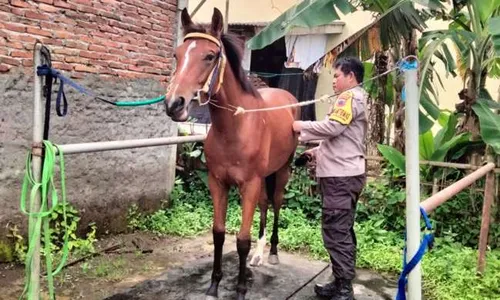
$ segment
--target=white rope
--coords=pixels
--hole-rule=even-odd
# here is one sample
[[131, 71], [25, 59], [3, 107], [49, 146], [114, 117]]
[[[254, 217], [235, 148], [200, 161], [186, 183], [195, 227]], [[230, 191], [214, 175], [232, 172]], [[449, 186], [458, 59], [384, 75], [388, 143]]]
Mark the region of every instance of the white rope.
[[[296, 107], [308, 105], [318, 102], [324, 102], [328, 99], [328, 103], [332, 103], [331, 98], [335, 98], [344, 92], [352, 89], [358, 86], [360, 86], [366, 83], [374, 80], [378, 78], [386, 75], [396, 70], [401, 69], [398, 62], [397, 66], [382, 73], [367, 80], [360, 83], [353, 87], [340, 92], [336, 93], [332, 95], [325, 95], [317, 99], [310, 100], [292, 104], [280, 106], [264, 108], [254, 109], [245, 109], [240, 106], [236, 108], [236, 112], [233, 114], [236, 115], [243, 114], [249, 112], [269, 111], [273, 110], [282, 109], [293, 107]], [[409, 59], [413, 59], [418, 61], [417, 57], [413, 55], [409, 55], [401, 59], [400, 63], [405, 61]]]
[[245, 109], [240, 106], [236, 108], [234, 115], [237, 115], [252, 112], [269, 111], [288, 108], [295, 107], [304, 106], [312, 104], [318, 102], [326, 102], [328, 99], [328, 103], [332, 103], [331, 98], [335, 98], [344, 92], [352, 89], [363, 84], [374, 80], [396, 70], [400, 69], [398, 66], [371, 78], [358, 84], [353, 87], [340, 92], [338, 92], [332, 95], [325, 95], [317, 99], [310, 100], [286, 105], [255, 109]]

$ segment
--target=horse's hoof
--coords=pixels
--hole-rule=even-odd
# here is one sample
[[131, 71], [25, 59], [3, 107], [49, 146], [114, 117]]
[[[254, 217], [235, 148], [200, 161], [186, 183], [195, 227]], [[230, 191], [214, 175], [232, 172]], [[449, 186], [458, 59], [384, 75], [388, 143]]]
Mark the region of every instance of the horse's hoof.
[[219, 298], [217, 297], [207, 295], [205, 299], [206, 300], [216, 300]]
[[272, 265], [276, 265], [280, 263], [279, 260], [278, 255], [276, 254], [270, 254], [268, 259], [268, 263]]
[[258, 256], [253, 256], [250, 262], [250, 265], [253, 266], [261, 266], [263, 264], [263, 260], [260, 255], [256, 255]]

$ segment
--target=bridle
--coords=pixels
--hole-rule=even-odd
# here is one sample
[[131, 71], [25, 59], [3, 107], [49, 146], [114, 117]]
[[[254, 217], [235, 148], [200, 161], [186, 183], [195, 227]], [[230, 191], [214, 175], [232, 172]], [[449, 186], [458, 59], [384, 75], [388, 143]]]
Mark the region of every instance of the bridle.
[[[212, 96], [216, 94], [220, 89], [223, 83], [223, 78], [227, 60], [225, 55], [223, 52], [221, 41], [212, 36], [208, 34], [202, 33], [189, 33], [184, 37], [184, 41], [195, 38], [199, 38], [203, 39], [208, 40], [216, 44], [220, 49], [219, 53], [217, 57], [217, 61], [214, 67], [207, 78], [204, 85], [203, 85], [202, 89], [198, 90], [198, 94], [197, 97], [200, 105], [205, 105], [210, 103]], [[208, 94], [208, 100], [204, 102], [201, 101], [201, 92]]]

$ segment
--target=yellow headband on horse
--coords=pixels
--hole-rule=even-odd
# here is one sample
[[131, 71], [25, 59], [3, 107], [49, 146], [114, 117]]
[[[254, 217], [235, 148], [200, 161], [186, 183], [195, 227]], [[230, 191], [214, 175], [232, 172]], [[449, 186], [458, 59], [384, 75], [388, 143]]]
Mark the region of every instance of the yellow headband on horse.
[[202, 33], [193, 32], [188, 34], [184, 37], [184, 41], [185, 41], [190, 38], [200, 38], [209, 40], [216, 44], [220, 49], [221, 46], [220, 41], [214, 37], [208, 34]]
[[[218, 83], [213, 94], [217, 93], [222, 85], [223, 81], [224, 72], [226, 63], [226, 56], [222, 52], [221, 42], [217, 39], [209, 34], [202, 33], [198, 33], [189, 33], [184, 37], [184, 41], [191, 38], [199, 38], [208, 40], [216, 44], [220, 49], [220, 58], [208, 77], [202, 89], [202, 91], [209, 94], [209, 99], [211, 95], [210, 90], [210, 83], [217, 69], [219, 71], [218, 78]], [[201, 98], [200, 101], [201, 104]]]

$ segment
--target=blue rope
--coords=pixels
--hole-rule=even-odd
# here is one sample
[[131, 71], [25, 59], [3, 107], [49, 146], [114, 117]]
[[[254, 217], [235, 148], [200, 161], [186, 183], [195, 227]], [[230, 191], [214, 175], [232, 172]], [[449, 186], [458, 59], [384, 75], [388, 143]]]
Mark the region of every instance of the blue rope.
[[[122, 101], [114, 102], [98, 96], [77, 83], [61, 74], [62, 73], [46, 65], [42, 65], [37, 68], [37, 76], [47, 76], [55, 78], [60, 80], [60, 85], [57, 96], [56, 101], [56, 106], [57, 112], [59, 116], [65, 116], [67, 112], [67, 101], [66, 96], [64, 90], [64, 85], [65, 83], [71, 86], [81, 93], [115, 106], [132, 106], [147, 105], [157, 103], [164, 100], [166, 96], [161, 96], [153, 99], [149, 99], [141, 100], [133, 102], [129, 101]], [[61, 99], [64, 103], [63, 111], [60, 112]]]
[[398, 64], [398, 68], [403, 71], [405, 71], [409, 70], [416, 69], [418, 68], [418, 64], [417, 60], [412, 60], [411, 62], [406, 59], [402, 59]]
[[[414, 69], [418, 69], [418, 63], [416, 59], [410, 62], [408, 60], [404, 59], [402, 59], [398, 64], [398, 68], [404, 72], [405, 71]], [[401, 99], [403, 103], [406, 101], [406, 91], [405, 86], [403, 86], [401, 95]]]
[[[407, 276], [420, 261], [423, 257], [427, 248], [431, 250], [433, 246], [434, 236], [432, 232], [424, 235], [423, 239], [420, 245], [418, 250], [413, 258], [407, 264], [406, 258], [407, 250], [405, 245], [403, 256], [403, 269], [398, 281], [398, 290], [396, 300], [406, 300], [406, 295], [405, 290], [407, 282]], [[426, 229], [431, 232], [432, 226], [427, 214], [424, 209], [420, 206], [420, 211], [425, 223]], [[406, 242], [406, 236], [405, 239]]]

